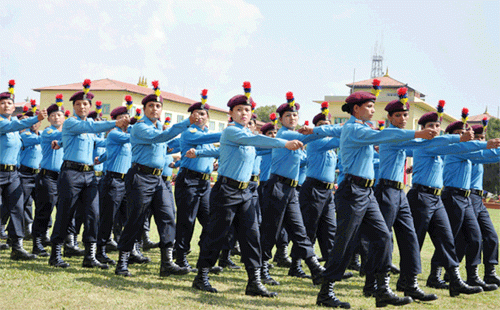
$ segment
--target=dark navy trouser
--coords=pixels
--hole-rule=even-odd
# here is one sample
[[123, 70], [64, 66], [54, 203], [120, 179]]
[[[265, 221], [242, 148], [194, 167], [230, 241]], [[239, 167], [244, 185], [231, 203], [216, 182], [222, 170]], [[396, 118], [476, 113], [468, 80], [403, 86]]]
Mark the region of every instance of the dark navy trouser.
[[234, 188], [222, 183], [220, 176], [210, 193], [210, 218], [208, 223], [203, 229], [205, 231], [201, 240], [200, 252], [197, 264], [197, 268], [206, 268], [214, 266], [218, 258], [224, 243], [227, 242], [227, 236], [233, 225], [238, 240], [240, 244], [242, 260], [246, 268], [260, 268], [262, 263], [261, 260], [261, 252], [260, 237], [255, 208], [251, 201], [252, 194], [248, 188], [243, 190]]
[[[262, 215], [263, 211], [262, 210], [264, 203], [264, 189], [267, 182], [268, 181], [260, 181], [260, 183], [258, 187], [259, 202], [260, 214], [261, 218], [259, 223], [259, 227], [261, 226], [262, 222]], [[276, 245], [278, 247], [283, 247], [288, 245], [289, 243], [288, 233], [287, 233], [285, 228], [283, 227], [279, 233], [279, 234], [277, 238]]]
[[407, 196], [414, 221], [414, 225], [421, 250], [425, 239], [426, 233], [428, 232], [435, 248], [435, 254], [439, 253], [440, 261], [439, 266], [449, 268], [458, 267], [459, 263], [457, 259], [454, 239], [449, 219], [443, 204], [441, 200], [441, 196], [437, 196], [432, 194], [423, 192], [414, 187], [408, 192]]
[[25, 225], [24, 218], [23, 191], [18, 171], [13, 171], [11, 172], [0, 172], [0, 193], [2, 212], [2, 223], [5, 224], [4, 220], [6, 221], [9, 216], [10, 220], [8, 227], [8, 233], [10, 238], [24, 238], [24, 229]]
[[401, 273], [407, 275], [417, 275], [421, 273], [420, 248], [414, 225], [413, 219], [409, 204], [404, 190], [396, 189], [379, 183], [375, 191], [375, 196], [378, 202], [381, 211], [390, 233], [394, 227], [400, 254], [400, 265]]
[[32, 230], [33, 237], [44, 237], [51, 221], [51, 215], [54, 207], [57, 203], [58, 196], [57, 179], [55, 175], [51, 175], [39, 173], [36, 178], [35, 183], [35, 190], [37, 194], [35, 196], [35, 215]]
[[25, 224], [29, 224], [33, 223], [33, 202], [36, 192], [34, 191], [35, 187], [35, 181], [37, 174], [34, 174], [26, 172], [19, 172], [19, 174], [23, 188], [24, 202], [23, 202], [25, 214]]
[[335, 194], [335, 202], [337, 214], [337, 230], [334, 241], [334, 245], [326, 264], [326, 269], [323, 275], [325, 279], [336, 281], [341, 281], [345, 271], [351, 260], [356, 244], [359, 240], [357, 237], [361, 230], [370, 242], [370, 251], [368, 254], [365, 270], [367, 274], [372, 274], [388, 272], [390, 267], [391, 255], [391, 236], [386, 223], [381, 213], [372, 188], [367, 188], [359, 186], [344, 178]]
[[118, 245], [119, 251], [131, 251], [135, 243], [143, 235], [144, 222], [150, 211], [153, 214], [160, 239], [160, 248], [167, 248], [172, 247], [175, 239], [175, 220], [174, 207], [171, 202], [167, 188], [161, 176], [157, 176], [150, 174], [139, 172], [136, 167], [131, 167], [125, 177], [128, 217], [123, 230]]
[[113, 177], [109, 174], [106, 174], [101, 181], [101, 188], [99, 197], [100, 201], [100, 221], [97, 241], [98, 245], [105, 245], [111, 234], [117, 213], [125, 195], [125, 180], [118, 177]]

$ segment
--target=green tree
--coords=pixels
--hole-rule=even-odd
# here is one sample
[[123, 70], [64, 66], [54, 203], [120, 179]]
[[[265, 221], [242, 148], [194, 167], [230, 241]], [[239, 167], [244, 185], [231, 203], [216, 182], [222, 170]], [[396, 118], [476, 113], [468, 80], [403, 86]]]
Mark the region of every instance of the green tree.
[[[500, 166], [498, 162], [493, 164], [484, 164], [483, 186], [484, 190], [497, 195], [500, 193]], [[500, 138], [500, 120], [495, 118], [490, 118], [487, 128], [486, 135], [486, 139]]]
[[275, 112], [277, 108], [276, 105], [272, 105], [268, 106], [262, 106], [255, 109], [255, 113], [257, 116], [257, 118], [258, 120], [266, 123], [271, 121], [270, 120], [269, 115], [274, 112]]

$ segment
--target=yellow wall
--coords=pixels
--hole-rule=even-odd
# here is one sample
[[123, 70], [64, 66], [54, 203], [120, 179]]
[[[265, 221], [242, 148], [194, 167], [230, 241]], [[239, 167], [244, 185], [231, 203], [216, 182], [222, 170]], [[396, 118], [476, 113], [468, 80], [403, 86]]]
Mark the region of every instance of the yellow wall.
[[[125, 91], [92, 91], [94, 98], [92, 101], [93, 109], [95, 109], [95, 102], [100, 100], [103, 104], [103, 117], [109, 120], [111, 119], [109, 113], [115, 108], [119, 106], [125, 106], [124, 97], [131, 94], [134, 105], [131, 114], [135, 116], [135, 108], [142, 108], [142, 100], [145, 96]], [[72, 115], [73, 115], [72, 104], [69, 100], [75, 91], [42, 90], [40, 93], [40, 102], [42, 108], [46, 108], [55, 102], [55, 96], [60, 93], [63, 94], [64, 101], [63, 105], [65, 109], [70, 109]], [[161, 121], [164, 121], [166, 112], [171, 114], [171, 124], [177, 123], [178, 116], [189, 117], [189, 113], [187, 111], [190, 105], [165, 100], [163, 107], [164, 110]], [[222, 125], [226, 128], [228, 118], [227, 114], [222, 112], [211, 110], [210, 113], [210, 121], [215, 124], [213, 131], [220, 131]], [[41, 129], [49, 125], [48, 120], [43, 120]], [[110, 104], [109, 112], [104, 110], [104, 104]]]

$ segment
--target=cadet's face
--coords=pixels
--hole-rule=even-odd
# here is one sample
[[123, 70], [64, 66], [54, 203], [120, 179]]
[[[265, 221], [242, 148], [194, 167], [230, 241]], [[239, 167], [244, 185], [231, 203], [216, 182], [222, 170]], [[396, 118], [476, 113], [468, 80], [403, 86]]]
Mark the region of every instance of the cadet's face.
[[360, 106], [358, 105], [354, 105], [353, 115], [358, 119], [364, 121], [368, 121], [372, 119], [375, 112], [375, 106], [374, 102], [369, 101], [364, 103], [364, 104]]
[[267, 131], [265, 135], [269, 137], [275, 138], [277, 133], [277, 131], [275, 130], [271, 130]]
[[474, 139], [474, 140], [485, 141], [485, 134], [475, 134]]
[[391, 124], [396, 127], [402, 129], [404, 129], [407, 123], [407, 121], [409, 117], [409, 112], [407, 111], [402, 111], [400, 112], [396, 112], [391, 115], [389, 113], [388, 116], [387, 116]]
[[256, 129], [256, 124], [255, 120], [251, 120], [248, 124], [248, 129], [249, 127], [250, 131], [254, 132]]
[[5, 115], [10, 115], [14, 112], [15, 108], [14, 102], [10, 99], [3, 99], [1, 100], [0, 101], [0, 114]]
[[283, 126], [289, 129], [293, 129], [297, 126], [299, 118], [298, 112], [296, 112], [286, 111], [280, 118], [280, 120]]
[[236, 105], [231, 111], [230, 109], [229, 115], [232, 117], [233, 121], [243, 126], [247, 126], [248, 123], [251, 117], [251, 107], [247, 105]]
[[431, 129], [438, 131], [440, 131], [441, 127], [440, 129], [440, 122], [428, 122], [427, 124], [426, 122], [424, 129], [430, 128]]
[[51, 124], [52, 125], [57, 128], [59, 128], [63, 123], [65, 119], [64, 114], [62, 111], [56, 111], [58, 112], [54, 112], [49, 115], [48, 119]]
[[147, 103], [144, 109], [144, 113], [146, 117], [147, 117], [151, 120], [157, 120], [160, 118], [162, 110], [162, 104], [163, 103], [150, 101], [150, 102]]
[[317, 122], [316, 126], [329, 125], [331, 124], [329, 120], [321, 120]]
[[209, 118], [208, 113], [206, 110], [196, 110], [191, 113], [196, 116], [196, 119], [195, 123], [198, 127], [203, 128], [204, 128], [207, 123]]
[[90, 110], [91, 105], [90, 105], [89, 101], [85, 100], [76, 100], [73, 105], [74, 111], [80, 118], [86, 118]]

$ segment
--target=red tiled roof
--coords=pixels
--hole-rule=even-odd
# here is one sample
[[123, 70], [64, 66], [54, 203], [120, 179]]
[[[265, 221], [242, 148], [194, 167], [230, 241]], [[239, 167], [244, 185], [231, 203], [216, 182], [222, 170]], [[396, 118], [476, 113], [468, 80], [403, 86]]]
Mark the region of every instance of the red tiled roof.
[[485, 112], [485, 113], [477, 115], [471, 116], [469, 117], [469, 121], [472, 122], [481, 122], [485, 117], [489, 120], [490, 118], [494, 118], [495, 117], [491, 115], [487, 112]]
[[[146, 96], [155, 92], [150, 88], [148, 88], [134, 84], [127, 83], [119, 81], [106, 78], [106, 79], [97, 80], [93, 80], [91, 86], [91, 91], [107, 91], [111, 90], [116, 91], [127, 91], [133, 93], [140, 94]], [[73, 83], [64, 85], [43, 87], [32, 89], [39, 92], [45, 90], [66, 90], [77, 91], [82, 90], [82, 83]], [[163, 91], [161, 91], [161, 96], [165, 99], [183, 104], [190, 105], [197, 101], [171, 93]], [[211, 109], [222, 112], [228, 113], [228, 111], [211, 105]]]
[[[388, 76], [383, 76], [381, 77], [377, 77], [376, 79], [380, 79], [380, 86], [385, 87], [393, 87], [397, 88], [402, 87], [407, 85]], [[354, 82], [354, 87], [359, 86], [372, 87], [372, 83], [375, 78], [374, 78], [370, 79], [356, 82]], [[350, 84], [346, 84], [347, 86], [352, 87], [353, 83], [348, 83]]]
[[16, 108], [18, 107], [22, 107], [26, 105], [31, 106], [31, 104], [27, 102], [18, 102], [14, 104]]

